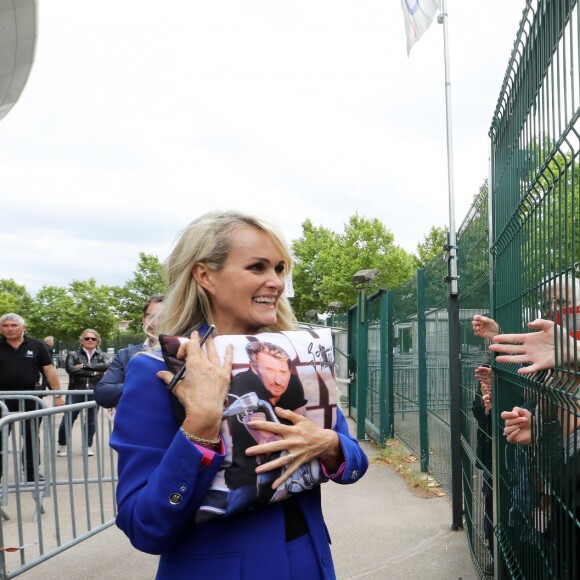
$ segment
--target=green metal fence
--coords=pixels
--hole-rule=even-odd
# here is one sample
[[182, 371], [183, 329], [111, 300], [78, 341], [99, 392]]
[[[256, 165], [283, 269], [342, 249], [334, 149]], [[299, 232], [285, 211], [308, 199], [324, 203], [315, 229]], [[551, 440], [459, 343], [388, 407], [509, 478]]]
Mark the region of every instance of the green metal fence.
[[473, 334], [472, 321], [474, 315], [488, 315], [490, 286], [488, 208], [488, 189], [484, 184], [475, 200], [458, 233], [458, 240], [461, 245], [460, 339], [461, 373], [461, 426], [463, 503], [465, 525], [476, 567], [482, 575], [493, 570], [493, 497], [491, 451], [491, 416], [486, 412], [479, 383], [475, 378], [475, 372], [478, 367], [491, 364], [491, 358], [485, 342]]
[[[564, 307], [574, 308], [580, 301], [576, 268], [579, 258], [578, 183], [580, 144], [579, 13], [575, 1], [547, 0], [529, 3], [500, 96], [491, 131], [493, 151], [492, 196], [492, 302], [496, 319], [507, 332], [524, 332], [528, 322], [539, 317], [554, 319], [561, 315], [568, 330], [576, 330], [576, 317], [565, 318]], [[576, 452], [578, 419], [577, 371], [559, 363], [556, 370], [526, 378], [519, 375], [517, 365], [493, 365], [496, 378], [494, 406], [496, 454], [494, 484], [497, 513], [496, 536], [503, 563], [511, 577], [542, 578], [580, 578], [580, 459]], [[499, 412], [524, 403], [533, 412], [532, 446], [515, 448], [503, 441]], [[567, 333], [562, 331], [556, 334], [561, 342]]]
[[[575, 0], [527, 0], [490, 131], [492, 154], [490, 182], [482, 187], [457, 234], [459, 264], [459, 353], [451, 352], [445, 262], [437, 259], [400, 288], [367, 296], [360, 291], [358, 305], [349, 311], [349, 364], [353, 379], [352, 397], [359, 437], [369, 436], [381, 443], [393, 433], [421, 458], [421, 468], [434, 474], [454, 503], [461, 487], [461, 509], [475, 566], [480, 575], [513, 578], [580, 578], [580, 444], [578, 344], [567, 337], [580, 331], [580, 282], [577, 275], [580, 258], [579, 182], [580, 170], [580, 16]], [[553, 368], [526, 375], [520, 364], [500, 364], [490, 357], [487, 342], [472, 333], [472, 318], [476, 313], [494, 317], [506, 333], [528, 333], [527, 324], [540, 316], [558, 323], [548, 341], [555, 350]], [[506, 443], [502, 413], [516, 406], [528, 411], [530, 446]], [[492, 363], [491, 412], [485, 414], [476, 368]], [[460, 389], [450, 383], [450, 363], [458, 354], [461, 358]], [[459, 433], [451, 419], [456, 392], [460, 398], [461, 417]], [[459, 440], [461, 448], [460, 465], [453, 455], [453, 447]]]
[[[578, 343], [569, 345], [567, 335], [580, 332], [580, 225], [578, 216], [580, 163], [580, 15], [575, 0], [527, 0], [490, 130], [492, 156], [489, 188], [484, 184], [457, 234], [459, 282], [459, 329], [450, 324], [446, 284], [447, 264], [439, 259], [417, 272], [417, 277], [392, 291], [383, 290], [368, 297], [361, 288], [357, 306], [350, 309], [348, 331], [351, 412], [357, 420], [357, 434], [383, 443], [385, 438], [396, 434], [421, 460], [421, 468], [437, 477], [462, 517], [476, 569], [482, 577], [580, 579], [580, 455], [580, 425]], [[555, 363], [552, 368], [526, 376], [520, 364], [499, 364], [489, 354], [487, 341], [472, 334], [472, 318], [477, 313], [495, 318], [505, 333], [529, 332], [527, 324], [540, 316], [556, 321], [553, 343]], [[499, 414], [518, 406], [529, 412], [529, 445], [509, 444], [503, 435], [504, 421]], [[486, 413], [476, 368], [491, 364], [491, 412]], [[460, 361], [459, 388], [451, 380], [458, 357]], [[459, 397], [460, 426], [453, 423]], [[459, 444], [461, 455], [453, 453]]]

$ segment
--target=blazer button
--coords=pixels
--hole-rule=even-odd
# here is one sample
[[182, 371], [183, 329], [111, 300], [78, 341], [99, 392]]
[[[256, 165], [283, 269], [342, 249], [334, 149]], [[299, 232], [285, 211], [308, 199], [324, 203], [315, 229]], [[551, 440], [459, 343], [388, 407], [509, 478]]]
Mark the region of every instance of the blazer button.
[[177, 493], [173, 493], [169, 496], [169, 500], [171, 504], [176, 505], [180, 503], [182, 499], [182, 498], [181, 494]]

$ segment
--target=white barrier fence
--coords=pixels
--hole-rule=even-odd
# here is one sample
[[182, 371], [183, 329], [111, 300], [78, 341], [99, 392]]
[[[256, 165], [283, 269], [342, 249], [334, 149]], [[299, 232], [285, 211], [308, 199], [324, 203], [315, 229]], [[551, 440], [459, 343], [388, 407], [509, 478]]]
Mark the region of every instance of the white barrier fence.
[[[115, 491], [116, 487], [116, 457], [108, 442], [112, 427], [105, 410], [99, 409], [94, 401], [79, 402], [58, 407], [47, 406], [55, 392], [44, 391], [41, 399], [38, 391], [2, 392], [0, 394], [0, 429], [2, 480], [0, 486], [0, 580], [13, 578], [114, 524], [116, 513]], [[98, 411], [95, 421], [96, 427], [92, 448], [93, 456], [87, 453], [88, 426], [87, 415], [89, 408]], [[58, 429], [64, 417], [67, 455], [58, 456]], [[83, 397], [93, 393], [88, 391], [62, 391], [61, 393]], [[78, 419], [71, 426], [71, 417], [77, 413]]]

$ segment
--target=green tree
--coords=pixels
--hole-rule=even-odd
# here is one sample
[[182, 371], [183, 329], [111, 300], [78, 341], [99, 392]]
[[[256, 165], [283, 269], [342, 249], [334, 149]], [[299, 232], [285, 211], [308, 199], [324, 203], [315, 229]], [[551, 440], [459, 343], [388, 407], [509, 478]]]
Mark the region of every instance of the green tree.
[[68, 293], [73, 301], [73, 309], [69, 316], [69, 328], [71, 333], [77, 336], [83, 329], [88, 327], [93, 328], [99, 332], [104, 339], [112, 336], [118, 331], [119, 321], [117, 310], [117, 292], [115, 288], [107, 286], [97, 286], [96, 279], [92, 278], [86, 281], [75, 280], [69, 284]]
[[[74, 307], [74, 302], [71, 296], [67, 292], [66, 287], [52, 286], [44, 286], [36, 295], [32, 302], [27, 321], [28, 332], [33, 336], [41, 338], [48, 335], [52, 335], [59, 339], [63, 339], [70, 335], [73, 330], [70, 327], [69, 319]], [[76, 335], [80, 333], [77, 330]]]
[[27, 319], [31, 303], [31, 297], [24, 286], [16, 283], [13, 279], [0, 279], [0, 316], [7, 313], [16, 313], [22, 316], [25, 320]]
[[370, 291], [383, 287], [394, 288], [414, 274], [415, 261], [412, 255], [394, 243], [394, 236], [377, 218], [369, 219], [355, 215], [350, 217], [342, 234], [337, 234], [325, 228], [314, 226], [309, 219], [302, 224], [303, 236], [291, 244], [295, 262], [294, 286], [296, 297], [291, 301], [299, 319], [304, 319], [307, 310], [314, 309], [324, 312], [330, 302], [341, 302], [347, 307], [355, 303], [357, 292], [353, 284], [353, 276], [358, 270], [371, 269], [379, 270], [379, 275], [370, 282]]
[[295, 262], [293, 270], [293, 283], [295, 296], [292, 300], [292, 306], [299, 319], [305, 319], [305, 313], [311, 310], [322, 310], [320, 296], [324, 277], [328, 275], [328, 257], [332, 255], [332, 248], [336, 248], [339, 243], [339, 236], [330, 230], [321, 226], [315, 226], [308, 218], [302, 225], [303, 233], [302, 237], [292, 242], [292, 250]]
[[30, 334], [37, 337], [41, 337], [50, 334], [60, 341], [75, 342], [82, 331], [86, 328], [93, 328], [98, 331], [103, 339], [110, 338], [118, 333], [120, 319], [117, 309], [119, 288], [96, 284], [94, 277], [86, 281], [74, 280], [66, 287], [44, 286], [32, 301], [27, 322]]
[[447, 226], [441, 227], [432, 226], [432, 227], [428, 234], [424, 236], [424, 241], [419, 243], [416, 250], [417, 256], [417, 263], [418, 267], [423, 268], [431, 261], [437, 259], [443, 259], [444, 255], [444, 246], [447, 242], [447, 235], [449, 230]]
[[144, 305], [151, 296], [158, 294], [164, 294], [167, 290], [167, 284], [164, 266], [160, 262], [157, 256], [143, 253], [139, 253], [139, 262], [133, 274], [133, 278], [127, 282], [118, 294], [119, 306], [119, 311], [124, 320], [129, 320], [129, 331], [141, 333], [142, 329], [142, 310]]

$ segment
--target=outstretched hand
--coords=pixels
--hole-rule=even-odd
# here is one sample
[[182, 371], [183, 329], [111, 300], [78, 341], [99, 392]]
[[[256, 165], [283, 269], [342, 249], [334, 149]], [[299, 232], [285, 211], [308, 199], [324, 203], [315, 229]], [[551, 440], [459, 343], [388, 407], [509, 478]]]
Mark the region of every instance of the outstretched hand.
[[[338, 436], [336, 432], [330, 429], [323, 429], [307, 418], [294, 412], [276, 407], [275, 412], [280, 418], [291, 421], [293, 425], [287, 425], [271, 421], [265, 421], [257, 420], [248, 422], [248, 426], [257, 430], [266, 431], [280, 435], [283, 439], [249, 447], [245, 453], [250, 456], [286, 451], [288, 453], [276, 459], [260, 465], [256, 469], [256, 473], [262, 473], [281, 468], [286, 468], [280, 477], [273, 483], [272, 488], [276, 488], [292, 475], [301, 465], [308, 463], [316, 458], [320, 459], [327, 469], [332, 472], [336, 471], [344, 460]], [[288, 456], [293, 458], [289, 463]]]
[[472, 328], [475, 335], [484, 338], [490, 339], [499, 334], [500, 330], [498, 323], [494, 320], [488, 317], [481, 315], [475, 315], [472, 320]]
[[522, 367], [516, 371], [521, 374], [529, 374], [541, 370], [554, 368], [556, 364], [555, 357], [555, 323], [548, 320], [538, 319], [528, 324], [528, 328], [540, 330], [536, 332], [517, 334], [503, 334], [493, 337], [493, 343], [488, 349], [501, 355], [496, 357], [496, 361], [502, 363], [522, 364], [532, 363], [528, 366]]

